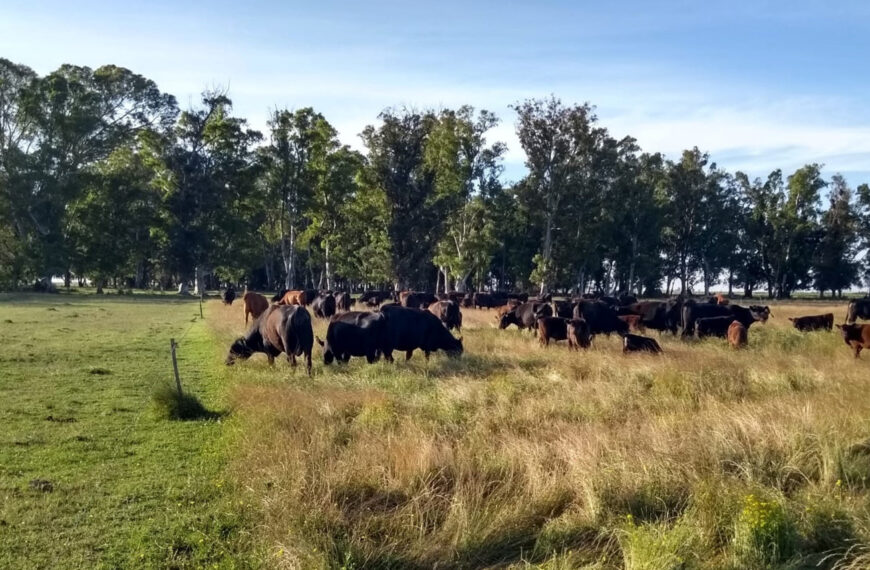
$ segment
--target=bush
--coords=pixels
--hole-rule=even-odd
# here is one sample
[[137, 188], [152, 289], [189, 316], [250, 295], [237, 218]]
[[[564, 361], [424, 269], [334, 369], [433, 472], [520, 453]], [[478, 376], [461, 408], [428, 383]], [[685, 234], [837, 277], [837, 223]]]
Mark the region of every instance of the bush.
[[211, 418], [216, 415], [205, 408], [195, 395], [187, 393], [179, 394], [176, 388], [168, 384], [164, 384], [156, 389], [152, 396], [152, 403], [157, 416], [165, 419], [176, 420], [189, 420], [207, 418]]
[[672, 526], [661, 524], [646, 524], [636, 525], [629, 514], [622, 539], [623, 557], [626, 570], [663, 570], [697, 568], [700, 564], [703, 547], [697, 527], [682, 520]]
[[734, 538], [734, 552], [741, 566], [752, 567], [780, 562], [790, 557], [796, 549], [796, 530], [786, 511], [780, 503], [750, 494], [744, 498], [743, 506], [736, 523]]

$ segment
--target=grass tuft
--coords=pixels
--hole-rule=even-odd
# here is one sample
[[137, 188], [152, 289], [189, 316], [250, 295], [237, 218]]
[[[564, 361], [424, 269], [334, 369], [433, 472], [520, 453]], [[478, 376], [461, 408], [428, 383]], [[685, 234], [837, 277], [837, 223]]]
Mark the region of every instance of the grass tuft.
[[157, 417], [170, 420], [188, 420], [211, 419], [217, 418], [218, 414], [207, 410], [196, 396], [186, 392], [179, 394], [176, 388], [168, 384], [164, 384], [155, 389], [152, 395], [152, 407]]

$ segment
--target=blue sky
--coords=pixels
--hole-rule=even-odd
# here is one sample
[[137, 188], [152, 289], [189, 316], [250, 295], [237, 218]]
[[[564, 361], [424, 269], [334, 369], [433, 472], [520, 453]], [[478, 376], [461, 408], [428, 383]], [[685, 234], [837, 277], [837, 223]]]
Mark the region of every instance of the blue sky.
[[763, 177], [775, 167], [789, 172], [807, 162], [824, 162], [826, 175], [842, 171], [853, 186], [870, 179], [870, 2], [770, 1], [699, 2], [695, 1], [549, 2], [332, 2], [169, 2], [165, 0], [113, 2], [52, 2], [3, 0], [0, 10], [0, 55], [45, 73], [65, 62], [93, 66], [109, 63], [125, 66], [150, 78], [177, 97], [182, 107], [194, 102], [204, 86], [229, 85], [236, 112], [262, 130], [269, 108], [314, 106], [338, 128], [343, 141], [359, 148], [358, 134], [385, 106], [450, 107], [466, 103], [497, 112], [503, 121], [492, 136], [509, 144], [505, 177], [515, 180], [523, 174], [523, 156], [514, 133], [514, 116], [507, 106], [521, 99], [555, 94], [567, 103], [588, 101], [595, 105], [601, 121], [615, 136], [634, 135], [644, 149], [677, 157], [682, 149], [698, 146], [723, 167]]

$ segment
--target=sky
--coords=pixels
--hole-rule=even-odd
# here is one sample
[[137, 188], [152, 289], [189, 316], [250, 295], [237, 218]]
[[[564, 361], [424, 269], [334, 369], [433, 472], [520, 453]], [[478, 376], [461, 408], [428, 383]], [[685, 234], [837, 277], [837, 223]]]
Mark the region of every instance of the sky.
[[554, 94], [567, 104], [587, 102], [595, 105], [600, 122], [616, 137], [633, 135], [644, 150], [678, 158], [682, 150], [697, 146], [722, 168], [761, 177], [780, 167], [787, 174], [809, 162], [823, 163], [825, 176], [841, 172], [853, 186], [870, 180], [870, 1], [662, 1], [624, 0], [620, 2], [558, 1], [519, 2], [455, 1], [423, 2], [370, 0], [366, 2], [195, 1], [55, 2], [0, 0], [0, 55], [44, 75], [64, 63], [92, 66], [118, 64], [154, 80], [162, 90], [175, 94], [182, 108], [195, 104], [204, 87], [228, 86], [235, 112], [263, 131], [269, 109], [315, 107], [338, 129], [342, 141], [361, 150], [359, 134], [385, 107], [440, 108], [468, 104], [495, 112], [503, 119], [489, 139], [506, 142], [505, 180], [517, 180], [524, 174], [523, 154], [514, 131], [515, 116], [508, 106], [524, 99]]

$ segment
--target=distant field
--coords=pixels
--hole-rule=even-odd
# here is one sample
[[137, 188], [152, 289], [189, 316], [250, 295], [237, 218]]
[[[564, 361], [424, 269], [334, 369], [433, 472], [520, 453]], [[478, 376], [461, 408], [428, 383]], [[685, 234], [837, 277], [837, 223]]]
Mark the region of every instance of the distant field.
[[[271, 369], [262, 354], [229, 368], [221, 364], [229, 343], [245, 329], [241, 306], [207, 301], [205, 322], [198, 321], [198, 303], [167, 298], [66, 297], [62, 296], [0, 297], [0, 385], [2, 433], [0, 449], [0, 485], [4, 498], [0, 515], [0, 567], [93, 566], [192, 566], [306, 568], [733, 568], [870, 567], [870, 456], [851, 447], [870, 438], [870, 357], [855, 361], [837, 333], [801, 334], [791, 329], [785, 317], [833, 310], [842, 323], [846, 304], [797, 301], [773, 305], [773, 319], [750, 329], [750, 349], [735, 353], [718, 340], [685, 343], [663, 336], [664, 357], [621, 355], [618, 338], [599, 337], [588, 352], [569, 353], [563, 342], [544, 350], [529, 333], [496, 330], [492, 311], [464, 310], [466, 354], [458, 362], [436, 355], [427, 365], [419, 352], [408, 362], [324, 367], [317, 347], [313, 379], [279, 359]], [[212, 410], [230, 412], [219, 421], [169, 422], [149, 413], [150, 386], [168, 378], [168, 337], [185, 335], [182, 344], [182, 377]], [[30, 488], [30, 480], [52, 480], [53, 493]], [[315, 332], [323, 337], [325, 322], [315, 322]]]

